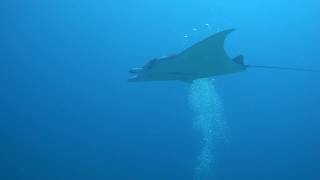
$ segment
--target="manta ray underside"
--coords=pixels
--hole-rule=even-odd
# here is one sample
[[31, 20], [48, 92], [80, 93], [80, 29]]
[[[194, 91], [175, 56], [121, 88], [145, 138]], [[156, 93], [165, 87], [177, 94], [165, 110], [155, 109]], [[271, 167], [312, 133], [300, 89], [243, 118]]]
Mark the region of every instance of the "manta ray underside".
[[151, 60], [141, 68], [134, 68], [128, 71], [134, 75], [134, 76], [128, 80], [129, 82], [150, 81], [160, 81], [175, 80], [190, 81], [201, 78], [213, 77], [214, 76], [239, 72], [244, 70], [247, 68], [243, 63], [243, 57], [239, 56], [231, 60], [224, 50], [224, 43], [227, 36], [234, 30], [230, 29], [215, 34], [195, 44], [189, 48], [180, 53], [176, 55], [165, 57], [153, 59]]

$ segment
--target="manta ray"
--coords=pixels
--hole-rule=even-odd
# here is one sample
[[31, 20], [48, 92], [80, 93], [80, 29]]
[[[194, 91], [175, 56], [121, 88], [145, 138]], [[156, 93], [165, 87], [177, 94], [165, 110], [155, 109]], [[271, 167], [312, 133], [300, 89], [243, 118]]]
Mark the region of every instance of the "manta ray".
[[229, 34], [236, 29], [229, 29], [217, 33], [191, 46], [178, 54], [153, 59], [149, 61], [141, 68], [134, 68], [128, 71], [134, 76], [128, 79], [129, 82], [158, 81], [180, 80], [187, 82], [191, 82], [196, 79], [214, 77], [220, 75], [225, 75], [244, 71], [248, 68], [259, 68], [280, 69], [302, 71], [320, 72], [315, 70], [292, 68], [287, 67], [269, 66], [247, 65], [245, 64], [243, 55], [240, 55], [234, 58], [229, 57], [224, 48], [225, 40]]

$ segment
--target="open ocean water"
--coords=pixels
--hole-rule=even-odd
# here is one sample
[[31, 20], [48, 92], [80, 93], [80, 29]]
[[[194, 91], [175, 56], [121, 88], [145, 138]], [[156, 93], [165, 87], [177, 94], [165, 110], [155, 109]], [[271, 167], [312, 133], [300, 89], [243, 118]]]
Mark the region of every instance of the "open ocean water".
[[249, 69], [244, 72], [194, 81], [190, 83], [175, 81], [162, 82], [128, 83], [128, 70], [142, 65], [152, 58], [177, 53], [206, 37], [220, 31], [231, 28], [237, 29], [227, 38], [225, 49], [231, 58], [243, 53], [247, 64], [281, 66], [297, 68], [320, 69], [320, 2], [315, 0], [280, 0], [276, 1], [232, 0], [164, 0], [160, 1], [98, 0], [87, 1], [81, 0], [1, 0], [0, 5], [0, 180], [232, 180], [320, 180], [320, 73], [261, 69]]

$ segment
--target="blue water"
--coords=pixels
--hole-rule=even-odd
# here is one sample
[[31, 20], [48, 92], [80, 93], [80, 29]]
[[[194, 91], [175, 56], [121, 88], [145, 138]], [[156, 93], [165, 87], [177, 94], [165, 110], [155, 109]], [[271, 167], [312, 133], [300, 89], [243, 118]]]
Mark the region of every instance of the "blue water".
[[[228, 28], [237, 28], [226, 40], [226, 50], [231, 57], [244, 54], [246, 63], [257, 65], [272, 65], [305, 68], [320, 69], [319, 30], [320, 3], [316, 0], [242, 1], [231, 0], [219, 1], [174, 0], [168, 1], [65, 0], [46, 1], [42, 0], [2, 0], [0, 6], [0, 180], [18, 180], [22, 179], [43, 180], [91, 179], [98, 180], [193, 180], [201, 178], [195, 173], [203, 147], [203, 134], [194, 127], [195, 117], [194, 106], [190, 105], [190, 84], [182, 82], [127, 83], [128, 69], [141, 66], [149, 59], [166, 54], [176, 53], [209, 35]], [[230, 180], [280, 179], [301, 180], [320, 180], [320, 103], [320, 73], [251, 69], [244, 72], [215, 78], [213, 87], [223, 109], [223, 115], [219, 116], [228, 130], [227, 140], [214, 146], [211, 158], [213, 164], [202, 179]]]

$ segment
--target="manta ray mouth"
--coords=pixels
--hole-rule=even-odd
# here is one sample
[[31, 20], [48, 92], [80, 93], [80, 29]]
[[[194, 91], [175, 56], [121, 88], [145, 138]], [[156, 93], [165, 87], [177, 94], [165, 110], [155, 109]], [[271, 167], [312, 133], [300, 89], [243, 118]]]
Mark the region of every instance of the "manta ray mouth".
[[129, 72], [131, 75], [131, 77], [129, 77], [128, 82], [136, 82], [140, 80], [141, 80], [141, 76], [139, 76], [140, 72], [143, 71], [143, 68], [133, 68], [129, 70]]

